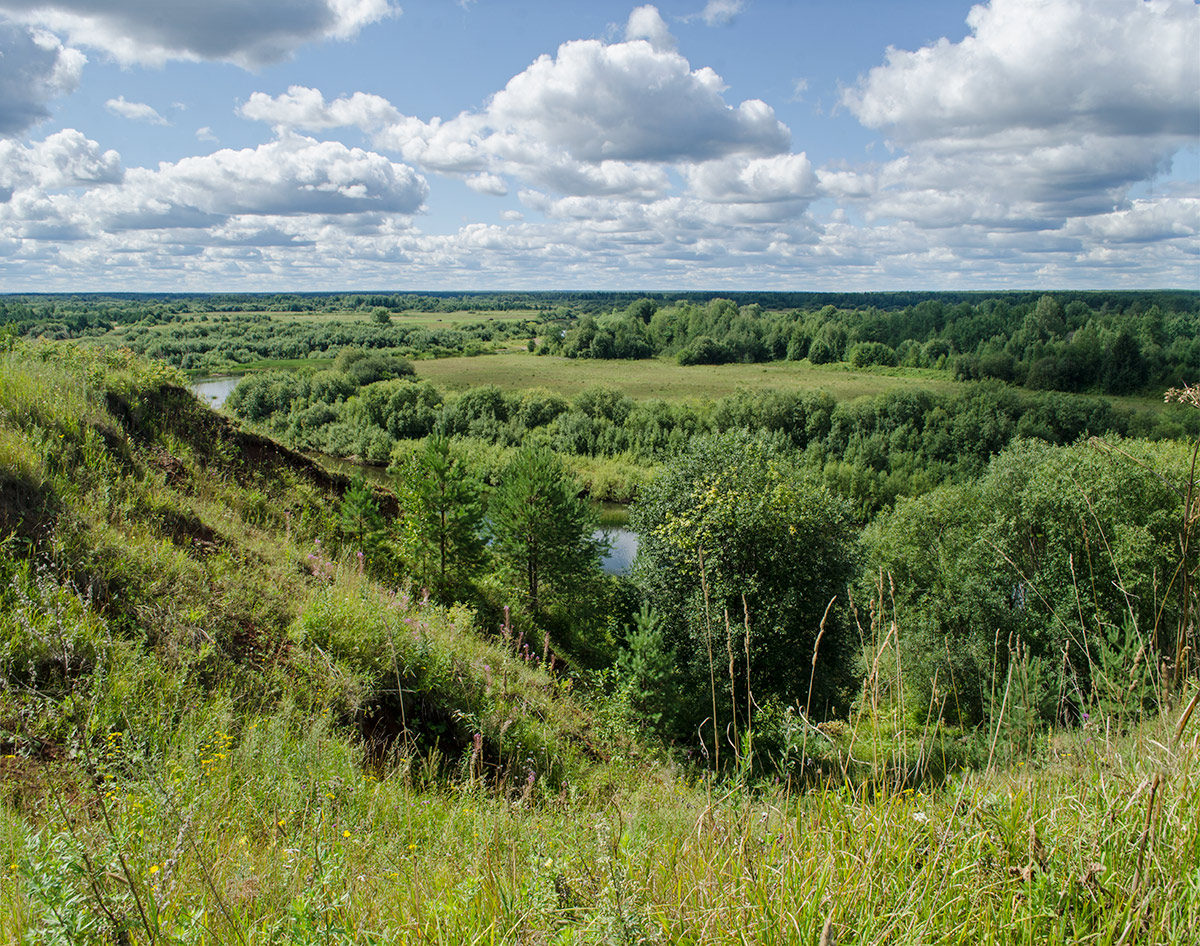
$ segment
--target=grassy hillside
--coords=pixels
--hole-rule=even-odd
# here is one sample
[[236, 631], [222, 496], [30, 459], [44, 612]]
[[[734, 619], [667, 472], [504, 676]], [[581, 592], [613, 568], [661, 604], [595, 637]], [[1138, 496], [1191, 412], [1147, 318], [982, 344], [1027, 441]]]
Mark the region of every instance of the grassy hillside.
[[[0, 942], [135, 943], [1181, 943], [1200, 934], [1199, 727], [1180, 704], [1166, 717], [1124, 734], [1100, 720], [1042, 738], [1010, 768], [992, 767], [955, 733], [871, 707], [797, 736], [805, 784], [773, 781], [743, 767], [717, 779], [646, 746], [622, 701], [525, 652], [516, 639], [460, 607], [436, 607], [402, 582], [381, 586], [359, 573], [353, 548], [338, 548], [332, 513], [347, 481], [199, 406], [173, 371], [119, 353], [30, 344], [0, 355]], [[939, 783], [905, 781], [908, 759], [933, 753], [959, 764]]]

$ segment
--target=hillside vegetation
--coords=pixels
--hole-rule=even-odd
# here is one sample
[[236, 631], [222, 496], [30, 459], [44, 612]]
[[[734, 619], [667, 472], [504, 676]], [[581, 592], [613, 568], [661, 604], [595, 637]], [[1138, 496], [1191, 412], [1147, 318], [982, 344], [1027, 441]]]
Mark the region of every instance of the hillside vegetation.
[[[572, 540], [534, 567], [519, 514], [535, 497], [578, 537], [590, 527], [564, 469], [537, 443], [521, 445], [486, 483], [458, 441], [437, 432], [399, 459], [396, 493], [347, 479], [197, 403], [176, 369], [113, 349], [18, 341], [0, 355], [0, 941], [62, 943], [1180, 943], [1200, 935], [1200, 773], [1191, 652], [1195, 645], [1194, 452], [1183, 440], [1005, 441], [958, 482], [938, 482], [878, 515], [864, 533], [848, 500], [816, 477], [785, 440], [747, 424], [702, 431], [670, 455], [633, 515], [647, 542], [632, 580], [608, 583], [591, 575], [596, 550]], [[418, 387], [402, 373], [373, 383]]]

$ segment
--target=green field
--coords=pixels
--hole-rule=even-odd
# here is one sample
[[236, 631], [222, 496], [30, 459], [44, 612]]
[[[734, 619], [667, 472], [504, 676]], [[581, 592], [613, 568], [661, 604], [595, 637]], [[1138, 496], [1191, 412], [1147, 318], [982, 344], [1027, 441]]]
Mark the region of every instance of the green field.
[[[391, 312], [392, 324], [407, 326], [430, 327], [452, 327], [489, 321], [514, 322], [543, 319], [547, 314], [534, 310], [461, 310], [450, 312], [429, 312], [415, 311]], [[226, 313], [204, 313], [201, 318], [222, 315], [244, 316], [267, 314], [273, 322], [309, 322], [321, 324], [339, 322], [371, 321], [373, 317], [370, 310], [348, 310], [335, 312], [312, 312], [294, 311], [259, 313], [240, 312]]]
[[720, 398], [739, 389], [825, 390], [841, 401], [916, 386], [927, 390], [948, 391], [957, 385], [943, 373], [917, 369], [894, 369], [888, 372], [817, 366], [802, 362], [783, 362], [684, 367], [668, 360], [608, 361], [517, 353], [492, 356], [444, 358], [414, 362], [418, 376], [451, 391], [482, 385], [495, 385], [506, 392], [542, 386], [569, 397], [594, 384], [611, 385], [634, 399], [657, 398], [673, 400]]

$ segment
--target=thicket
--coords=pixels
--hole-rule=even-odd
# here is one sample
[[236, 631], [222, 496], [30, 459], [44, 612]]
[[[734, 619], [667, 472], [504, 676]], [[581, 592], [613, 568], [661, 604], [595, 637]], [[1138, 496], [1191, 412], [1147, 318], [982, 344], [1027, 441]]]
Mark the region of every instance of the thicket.
[[[763, 434], [793, 452], [799, 462], [850, 501], [860, 522], [892, 504], [899, 495], [918, 495], [937, 485], [979, 475], [992, 457], [1019, 436], [1065, 445], [1085, 436], [1110, 434], [1157, 439], [1200, 433], [1197, 413], [1176, 407], [1161, 411], [1117, 407], [1104, 398], [1046, 392], [1019, 392], [996, 382], [975, 384], [947, 394], [908, 390], [840, 403], [824, 392], [745, 391], [705, 404], [632, 399], [609, 387], [590, 387], [571, 400], [541, 388], [508, 394], [491, 385], [456, 393], [443, 392], [427, 381], [372, 380], [365, 367], [353, 376], [337, 366], [322, 371], [264, 372], [246, 376], [225, 402], [228, 410], [294, 447], [384, 465], [412, 453], [410, 442], [434, 433], [472, 443], [482, 479], [495, 483], [505, 453], [485, 450], [531, 444], [549, 447], [558, 453], [610, 465], [608, 478], [599, 469], [592, 478], [594, 498], [628, 500], [642, 481], [637, 470], [662, 465], [686, 452], [697, 435], [742, 430]], [[369, 365], [395, 364], [348, 350], [338, 357]]]

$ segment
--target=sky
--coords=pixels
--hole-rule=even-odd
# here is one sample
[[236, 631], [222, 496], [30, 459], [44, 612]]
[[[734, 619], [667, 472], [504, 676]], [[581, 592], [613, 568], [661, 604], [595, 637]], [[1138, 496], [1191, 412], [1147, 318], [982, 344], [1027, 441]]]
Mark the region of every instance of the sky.
[[1200, 288], [1200, 4], [1184, 0], [664, 0], [656, 5], [559, 0], [0, 0], [0, 292], [127, 291], [517, 290], [521, 289], [870, 291], [891, 289]]

